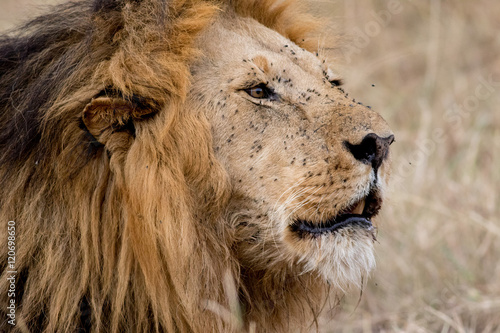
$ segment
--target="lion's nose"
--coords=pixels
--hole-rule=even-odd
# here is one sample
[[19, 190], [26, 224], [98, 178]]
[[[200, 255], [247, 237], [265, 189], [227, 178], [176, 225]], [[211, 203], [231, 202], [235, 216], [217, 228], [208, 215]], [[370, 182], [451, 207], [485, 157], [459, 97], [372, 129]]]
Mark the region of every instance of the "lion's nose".
[[376, 171], [388, 155], [389, 151], [389, 147], [394, 141], [394, 135], [383, 138], [374, 133], [371, 133], [366, 135], [363, 139], [360, 144], [354, 145], [346, 141], [344, 143], [345, 145], [355, 158], [365, 164], [371, 164]]

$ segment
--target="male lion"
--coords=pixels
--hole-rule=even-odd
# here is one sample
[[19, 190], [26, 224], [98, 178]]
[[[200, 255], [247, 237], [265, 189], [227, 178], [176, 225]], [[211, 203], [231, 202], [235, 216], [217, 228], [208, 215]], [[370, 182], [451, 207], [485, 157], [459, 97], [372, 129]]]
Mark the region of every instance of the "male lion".
[[372, 217], [378, 213], [388, 175], [388, 153], [394, 136], [380, 115], [350, 99], [339, 86], [341, 81], [318, 54], [322, 27], [294, 1], [260, 0], [88, 0], [61, 5], [0, 40], [0, 219], [2, 227], [0, 259], [1, 329], [23, 332], [214, 332], [248, 330], [263, 332], [309, 331], [330, 292], [343, 293], [349, 285], [358, 285], [374, 266]]

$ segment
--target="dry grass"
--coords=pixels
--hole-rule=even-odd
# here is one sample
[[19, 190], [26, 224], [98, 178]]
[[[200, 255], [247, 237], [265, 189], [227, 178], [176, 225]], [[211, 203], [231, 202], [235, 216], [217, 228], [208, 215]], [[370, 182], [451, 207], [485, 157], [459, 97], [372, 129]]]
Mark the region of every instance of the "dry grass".
[[[345, 19], [345, 31], [358, 47], [344, 70], [350, 92], [383, 114], [395, 132], [397, 141], [393, 146], [393, 179], [384, 212], [380, 218], [377, 252], [379, 266], [368, 282], [359, 306], [355, 309], [359, 295], [346, 300], [332, 322], [325, 324], [325, 332], [500, 332], [500, 75], [500, 3], [493, 0], [474, 1], [401, 1], [401, 10], [390, 17], [384, 27], [374, 19], [373, 13], [388, 9], [390, 1], [361, 0], [355, 1], [337, 1], [342, 11], [335, 14]], [[497, 82], [496, 86], [486, 87], [482, 82], [490, 78]], [[371, 35], [363, 39], [356, 37], [360, 30]], [[352, 54], [344, 50], [344, 55]]]
[[[378, 267], [368, 282], [358, 307], [358, 293], [346, 298], [334, 315], [334, 321], [323, 323], [323, 332], [500, 332], [500, 109], [500, 2], [493, 0], [463, 1], [441, 0], [400, 0], [401, 7], [379, 24], [372, 13], [389, 10], [389, 1], [363, 0], [311, 0], [324, 11], [328, 9], [352, 39], [341, 56], [346, 64], [342, 70], [347, 80], [347, 88], [352, 94], [381, 113], [394, 129], [397, 141], [393, 146], [393, 179], [388, 200], [380, 221], [377, 250]], [[0, 28], [5, 29], [29, 11], [21, 3], [48, 3], [42, 0], [1, 0]], [[499, 83], [489, 86], [484, 85], [483, 80], [492, 80]], [[361, 31], [369, 34], [363, 38], [355, 37]]]

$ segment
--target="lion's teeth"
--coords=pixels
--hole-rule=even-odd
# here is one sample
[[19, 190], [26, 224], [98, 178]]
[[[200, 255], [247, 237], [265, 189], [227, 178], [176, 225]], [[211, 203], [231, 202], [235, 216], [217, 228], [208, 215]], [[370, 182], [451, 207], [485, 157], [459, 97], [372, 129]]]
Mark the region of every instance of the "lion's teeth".
[[365, 200], [363, 199], [358, 203], [352, 212], [354, 214], [362, 215], [365, 205]]

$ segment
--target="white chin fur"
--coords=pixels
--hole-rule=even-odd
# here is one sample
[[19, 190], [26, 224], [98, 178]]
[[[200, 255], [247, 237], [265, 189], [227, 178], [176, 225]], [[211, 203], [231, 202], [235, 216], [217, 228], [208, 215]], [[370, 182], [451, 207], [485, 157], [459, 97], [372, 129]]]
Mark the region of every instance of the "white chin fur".
[[376, 264], [374, 253], [373, 238], [370, 232], [356, 228], [347, 227], [332, 234], [326, 234], [314, 239], [307, 239], [301, 240], [309, 243], [307, 247], [307, 251], [301, 253], [300, 263], [304, 264], [304, 273], [314, 271], [318, 272], [321, 275], [328, 281], [330, 285], [344, 292], [351, 287], [356, 287], [361, 288], [363, 279], [369, 275], [370, 271], [374, 269]]

